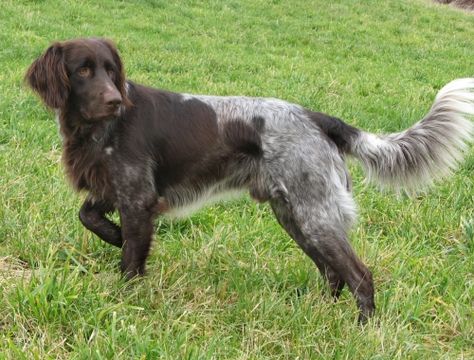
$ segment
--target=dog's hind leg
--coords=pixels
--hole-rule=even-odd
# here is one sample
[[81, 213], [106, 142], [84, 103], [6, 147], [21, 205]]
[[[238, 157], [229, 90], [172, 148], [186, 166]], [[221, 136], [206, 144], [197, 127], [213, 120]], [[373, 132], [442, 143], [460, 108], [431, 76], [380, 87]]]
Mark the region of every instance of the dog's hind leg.
[[365, 265], [359, 260], [349, 243], [347, 234], [355, 216], [355, 205], [349, 192], [349, 178], [343, 161], [334, 145], [319, 134], [308, 129], [298, 129], [288, 128], [284, 135], [276, 134], [274, 138], [265, 139], [265, 158], [262, 164], [262, 174], [266, 180], [268, 197], [273, 210], [280, 223], [290, 235], [319, 268], [330, 284], [333, 295], [337, 296], [346, 283], [356, 299], [360, 312], [359, 321], [364, 322], [375, 311], [372, 275]]
[[122, 239], [120, 227], [105, 217], [106, 213], [112, 212], [114, 208], [108, 204], [100, 200], [94, 201], [89, 197], [83, 204], [80, 210], [79, 215], [80, 220], [83, 225], [98, 236], [104, 241], [117, 247], [122, 247]]
[[[337, 297], [346, 283], [356, 299], [360, 312], [359, 321], [364, 322], [372, 315], [375, 309], [372, 275], [365, 265], [360, 261], [352, 249], [347, 239], [347, 235], [343, 229], [335, 229], [332, 225], [316, 220], [314, 209], [301, 207], [301, 203], [294, 205], [282, 199], [272, 199], [270, 202], [273, 210], [279, 222], [289, 234], [313, 261], [329, 282], [333, 296]], [[295, 210], [296, 205], [299, 209]]]
[[330, 266], [325, 263], [321, 255], [316, 252], [310, 253], [306, 252], [310, 257], [316, 265], [323, 276], [327, 280], [331, 290], [331, 294], [335, 301], [338, 299], [345, 285], [344, 281]]
[[306, 239], [299, 227], [293, 218], [291, 211], [289, 211], [287, 203], [278, 199], [272, 199], [270, 203], [273, 211], [279, 223], [286, 231], [312, 260], [318, 268], [321, 274], [327, 281], [331, 290], [331, 294], [335, 300], [340, 296], [341, 292], [345, 285], [344, 280], [325, 262], [323, 257], [315, 247], [305, 246]]

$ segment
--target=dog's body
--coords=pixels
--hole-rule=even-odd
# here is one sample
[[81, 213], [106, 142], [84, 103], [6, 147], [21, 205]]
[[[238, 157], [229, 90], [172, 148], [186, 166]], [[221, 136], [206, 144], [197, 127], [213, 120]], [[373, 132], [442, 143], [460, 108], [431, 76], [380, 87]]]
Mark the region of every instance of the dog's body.
[[[80, 211], [80, 219], [85, 226], [107, 242], [123, 249], [122, 270], [127, 277], [142, 274], [152, 237], [154, 217], [160, 214], [179, 215], [225, 193], [246, 190], [258, 201], [269, 202], [279, 222], [317, 266], [330, 285], [336, 298], [346, 283], [356, 298], [361, 312], [360, 320], [365, 320], [375, 309], [371, 274], [351, 249], [347, 236], [356, 212], [350, 189], [350, 179], [343, 157], [348, 153], [361, 160], [370, 176], [389, 186], [410, 189], [446, 174], [461, 160], [466, 143], [472, 140], [473, 126], [464, 116], [474, 114], [474, 79], [466, 79], [453, 82], [441, 91], [428, 115], [411, 128], [401, 133], [383, 136], [369, 134], [348, 125], [338, 119], [276, 99], [200, 96], [173, 93], [145, 87], [125, 80], [120, 59], [113, 45], [103, 40], [87, 39], [54, 44], [29, 69], [27, 79], [31, 87], [38, 92], [48, 106], [57, 110], [64, 148], [63, 158], [68, 175], [76, 190], [84, 190], [90, 193]], [[111, 222], [105, 215], [115, 210], [120, 211], [121, 227]]]

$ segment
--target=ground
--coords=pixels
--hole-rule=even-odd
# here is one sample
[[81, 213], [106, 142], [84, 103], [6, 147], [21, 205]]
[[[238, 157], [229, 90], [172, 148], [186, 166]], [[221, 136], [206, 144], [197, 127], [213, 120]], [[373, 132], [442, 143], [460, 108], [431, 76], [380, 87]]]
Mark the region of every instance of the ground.
[[353, 125], [374, 132], [401, 131], [426, 114], [438, 89], [455, 78], [474, 76], [474, 18], [472, 14], [426, 0], [350, 1], [266, 1], [260, 0], [189, 2], [156, 1], [128, 2], [103, 1], [99, 2], [11, 1], [2, 1], [0, 43], [0, 346], [0, 358], [13, 359], [90, 359], [129, 358], [210, 359], [469, 359], [474, 358], [474, 149], [470, 149], [467, 159], [455, 176], [412, 198], [383, 192], [365, 183], [359, 165], [351, 163], [355, 197], [359, 206], [359, 220], [350, 237], [354, 248], [375, 275], [377, 315], [365, 328], [356, 323], [357, 309], [347, 289], [338, 303], [333, 302], [314, 265], [279, 227], [266, 204], [253, 204], [248, 197], [208, 208], [184, 221], [158, 220], [146, 278], [127, 285], [120, 281], [118, 267], [120, 252], [103, 243], [80, 225], [77, 215], [83, 194], [74, 194], [66, 182], [60, 160], [61, 146], [52, 112], [47, 111], [21, 81], [28, 66], [52, 41], [82, 36], [103, 36], [113, 39], [120, 49], [129, 78], [145, 84], [181, 92], [227, 95], [236, 94], [279, 97], [341, 118]]

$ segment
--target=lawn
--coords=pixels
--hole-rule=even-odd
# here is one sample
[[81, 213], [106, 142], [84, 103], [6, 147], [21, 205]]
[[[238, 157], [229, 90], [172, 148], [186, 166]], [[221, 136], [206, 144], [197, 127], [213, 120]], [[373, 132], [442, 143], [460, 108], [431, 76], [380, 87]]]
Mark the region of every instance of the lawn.
[[146, 1], [134, 2], [18, 1], [2, 0], [0, 15], [0, 323], [0, 359], [358, 359], [474, 359], [474, 147], [455, 176], [412, 198], [382, 192], [364, 183], [362, 171], [355, 162], [350, 165], [354, 180], [354, 193], [359, 206], [359, 220], [350, 237], [354, 248], [375, 275], [377, 315], [364, 327], [357, 325], [357, 308], [347, 288], [338, 302], [334, 303], [315, 266], [277, 224], [268, 205], [254, 204], [249, 197], [211, 206], [184, 220], [157, 219], [155, 241], [148, 262], [148, 276], [126, 285], [120, 280], [118, 268], [120, 251], [105, 244], [81, 226], [77, 216], [83, 194], [73, 194], [64, 176], [60, 159], [61, 143], [53, 117], [21, 81], [28, 66], [52, 41], [84, 36], [103, 36], [115, 40], [122, 55], [129, 78], [145, 84], [181, 92], [228, 95], [240, 94], [281, 98], [340, 117], [352, 125], [375, 132], [394, 132], [410, 126], [427, 112], [438, 89], [454, 78], [474, 76], [474, 14], [422, 0], [310, 1], [249, 0], [235, 1]]

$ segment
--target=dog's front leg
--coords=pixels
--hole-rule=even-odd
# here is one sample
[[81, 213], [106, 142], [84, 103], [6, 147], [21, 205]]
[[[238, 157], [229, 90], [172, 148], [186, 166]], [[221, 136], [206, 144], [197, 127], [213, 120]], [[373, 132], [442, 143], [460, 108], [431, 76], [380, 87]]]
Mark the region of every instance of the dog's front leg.
[[122, 247], [122, 239], [120, 227], [105, 217], [105, 214], [114, 211], [113, 207], [103, 201], [95, 201], [88, 197], [80, 209], [79, 216], [80, 220], [83, 225], [98, 236], [103, 240], [108, 243], [118, 247]]
[[145, 262], [148, 255], [153, 233], [153, 224], [154, 212], [147, 209], [134, 207], [120, 210], [123, 243], [122, 250], [122, 254], [121, 271], [126, 279], [130, 279], [138, 275], [143, 275], [145, 271]]

